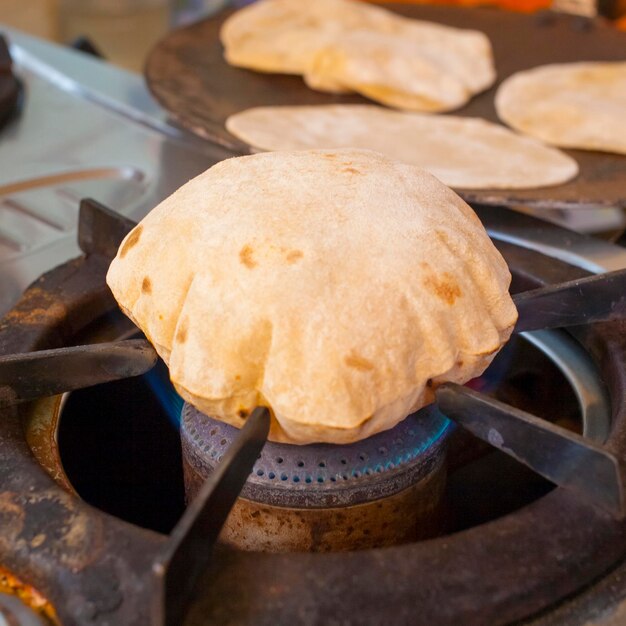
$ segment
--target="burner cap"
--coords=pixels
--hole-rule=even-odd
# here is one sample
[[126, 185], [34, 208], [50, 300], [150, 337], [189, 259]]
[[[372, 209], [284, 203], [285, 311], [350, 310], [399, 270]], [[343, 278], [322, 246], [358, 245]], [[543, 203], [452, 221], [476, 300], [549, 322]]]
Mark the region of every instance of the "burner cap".
[[[346, 506], [387, 496], [404, 489], [429, 473], [441, 459], [443, 445], [450, 430], [450, 421], [431, 405], [408, 417], [392, 429], [349, 445], [313, 444], [300, 446], [267, 441], [241, 494], [245, 498], [279, 506], [295, 507], [299, 506], [310, 507]], [[212, 471], [239, 432], [236, 428], [205, 415], [189, 404], [185, 404], [182, 414], [181, 433], [185, 455], [193, 465]]]

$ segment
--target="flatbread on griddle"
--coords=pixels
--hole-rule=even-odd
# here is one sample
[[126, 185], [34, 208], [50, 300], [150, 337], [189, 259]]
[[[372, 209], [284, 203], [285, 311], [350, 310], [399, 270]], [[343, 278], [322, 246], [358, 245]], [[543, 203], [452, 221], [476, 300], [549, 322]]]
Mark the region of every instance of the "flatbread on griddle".
[[575, 63], [546, 65], [515, 74], [504, 81], [497, 92], [495, 102], [498, 115], [506, 123], [517, 130], [557, 146], [587, 150], [594, 150], [626, 154], [626, 62], [581, 62]]
[[225, 58], [230, 64], [259, 71], [302, 74], [310, 88], [333, 92], [356, 91], [379, 102], [403, 109], [426, 111], [446, 111], [462, 106], [472, 95], [489, 87], [496, 78], [490, 42], [483, 33], [406, 18], [367, 3], [350, 0], [262, 0], [232, 15], [223, 26], [220, 35], [225, 48]]
[[398, 112], [370, 105], [311, 106], [257, 107], [231, 116], [225, 124], [229, 132], [250, 145], [262, 150], [294, 150], [324, 148], [360, 148], [376, 150], [388, 156], [425, 169], [449, 186], [468, 189], [487, 188], [529, 188], [561, 184], [577, 175], [578, 167], [572, 158], [531, 138], [521, 136], [501, 126], [476, 118], [425, 115]]
[[261, 0], [236, 12], [226, 20], [220, 32], [220, 38], [224, 46], [225, 58], [230, 64], [260, 71], [293, 74], [301, 74], [305, 72], [313, 55], [320, 47], [342, 35], [347, 30], [368, 27], [390, 32], [396, 30], [397, 17], [386, 10], [351, 0]]
[[435, 387], [444, 381], [464, 382], [480, 374], [510, 335], [518, 314], [508, 292], [511, 274], [473, 211], [453, 192], [428, 173], [370, 151], [352, 150], [266, 153], [222, 161], [185, 185], [153, 210], [124, 240], [106, 278], [121, 308], [136, 322], [169, 365], [171, 378], [181, 395], [207, 414], [240, 427], [257, 404], [272, 408], [271, 439], [300, 444], [318, 441], [349, 443], [389, 428], [432, 399]]
[[475, 94], [489, 87], [496, 78], [488, 40], [482, 33], [457, 31], [433, 24], [419, 23], [402, 36], [392, 33], [383, 33], [370, 30], [356, 30], [344, 33], [340, 39], [329, 42], [314, 55], [304, 78], [310, 87], [325, 90], [325, 84], [338, 85], [355, 91], [373, 100], [392, 107], [408, 110], [434, 112], [448, 111], [461, 107]]

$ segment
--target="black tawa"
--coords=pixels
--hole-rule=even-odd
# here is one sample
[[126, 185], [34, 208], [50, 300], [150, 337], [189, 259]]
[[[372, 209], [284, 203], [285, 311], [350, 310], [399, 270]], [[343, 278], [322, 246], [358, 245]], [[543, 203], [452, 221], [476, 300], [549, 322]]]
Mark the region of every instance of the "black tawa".
[[[308, 88], [299, 76], [260, 73], [230, 66], [224, 60], [218, 32], [229, 12], [170, 33], [152, 51], [147, 62], [145, 72], [150, 90], [177, 122], [201, 137], [220, 144], [240, 154], [248, 154], [252, 148], [227, 132], [224, 125], [228, 116], [251, 107], [274, 105], [317, 105], [343, 103], [373, 103], [358, 95], [335, 95], [317, 92]], [[484, 32], [492, 43], [498, 79], [493, 87], [473, 98], [467, 105], [451, 114], [485, 119], [498, 123], [494, 102], [494, 95], [500, 83], [513, 73], [544, 64], [583, 61], [624, 61], [626, 57], [626, 33], [617, 30], [605, 21], [549, 12], [529, 15], [509, 12], [493, 8], [472, 8], [451, 6], [391, 4], [386, 6], [409, 17]], [[626, 206], [626, 156], [582, 150], [565, 150], [578, 163], [580, 170], [578, 177], [564, 184], [547, 188], [515, 190], [457, 190], [467, 202], [509, 206], [524, 205], [545, 208], [609, 207]]]

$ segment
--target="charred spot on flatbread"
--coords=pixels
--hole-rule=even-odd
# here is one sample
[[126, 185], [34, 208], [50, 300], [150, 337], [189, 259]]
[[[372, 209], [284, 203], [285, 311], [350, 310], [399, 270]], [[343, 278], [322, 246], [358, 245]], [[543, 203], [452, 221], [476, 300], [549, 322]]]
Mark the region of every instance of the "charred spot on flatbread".
[[254, 250], [250, 245], [246, 244], [241, 249], [239, 252], [239, 258], [241, 263], [249, 269], [252, 269], [257, 266], [257, 262], [254, 258]]

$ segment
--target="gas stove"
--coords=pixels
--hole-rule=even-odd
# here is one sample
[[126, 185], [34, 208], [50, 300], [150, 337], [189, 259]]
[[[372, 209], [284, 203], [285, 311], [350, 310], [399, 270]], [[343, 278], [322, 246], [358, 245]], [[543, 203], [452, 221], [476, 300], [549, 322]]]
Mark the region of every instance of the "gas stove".
[[[432, 407], [412, 416], [392, 430], [351, 446], [293, 446], [265, 443], [267, 416], [255, 412], [239, 432], [181, 404], [161, 363], [145, 375], [14, 405], [0, 395], [0, 591], [0, 619], [12, 624], [372, 624], [622, 624], [626, 617], [626, 523], [543, 479], [453, 425]], [[138, 332], [118, 311], [103, 279], [111, 256], [129, 223], [84, 200], [78, 225], [80, 199], [91, 195], [127, 218], [137, 219], [184, 181], [229, 154], [182, 131], [150, 100], [140, 79], [91, 58], [9, 32], [16, 71], [25, 88], [22, 109], [0, 133], [1, 182], [0, 263], [4, 317], [0, 324], [0, 355], [121, 340]], [[624, 321], [558, 331], [524, 333], [508, 344], [483, 377], [472, 383], [475, 389], [595, 440], [624, 462], [626, 454], [626, 350]], [[501, 207], [474, 207], [512, 270], [515, 292], [626, 266], [626, 250]], [[21, 296], [25, 285], [45, 271]]]
[[[0, 555], [4, 590], [14, 590], [60, 624], [386, 623], [392, 610], [394, 624], [503, 624], [526, 618], [536, 624], [619, 623], [626, 589], [621, 582], [626, 560], [626, 524], [563, 488], [558, 488], [459, 430], [432, 407], [411, 416], [394, 429], [349, 446], [264, 444], [269, 422], [255, 411], [240, 432], [182, 405], [161, 365], [145, 376], [19, 404], [3, 401], [0, 446]], [[626, 374], [625, 322], [612, 322], [564, 331], [525, 333], [511, 342], [474, 386], [504, 401], [586, 435], [623, 460]], [[117, 310], [103, 279], [109, 260], [128, 223], [110, 221], [110, 214], [93, 202], [83, 202], [79, 239], [85, 255], [56, 267], [33, 284], [0, 324], [0, 345], [3, 355], [115, 340], [138, 332]], [[495, 241], [512, 269], [515, 291], [578, 277], [587, 271], [502, 239]], [[537, 232], [567, 253], [594, 242], [587, 237], [499, 208], [476, 206], [480, 218], [494, 231]], [[612, 262], [616, 264], [624, 251], [615, 247]]]

